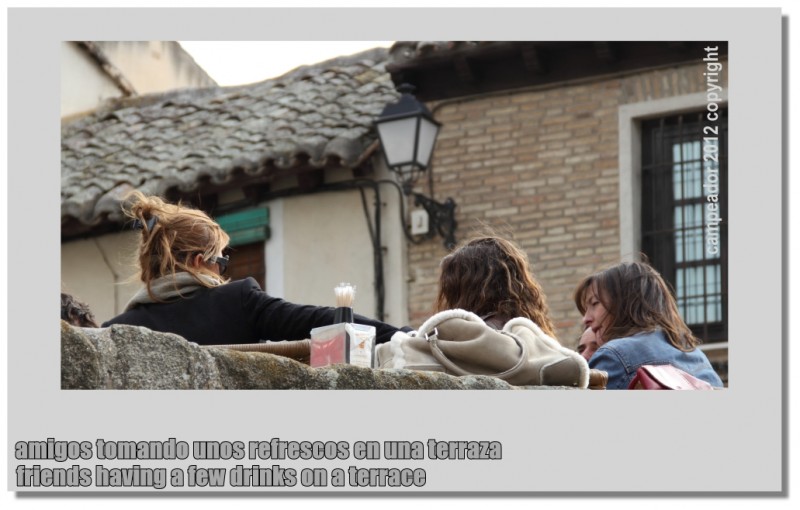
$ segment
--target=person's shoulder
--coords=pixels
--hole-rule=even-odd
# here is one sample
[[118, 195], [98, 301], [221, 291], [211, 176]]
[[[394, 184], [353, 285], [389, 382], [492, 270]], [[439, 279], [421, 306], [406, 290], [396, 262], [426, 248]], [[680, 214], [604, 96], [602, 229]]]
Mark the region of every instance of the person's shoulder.
[[101, 324], [100, 327], [103, 328], [109, 327], [116, 324], [124, 324], [122, 325], [130, 324], [135, 321], [138, 316], [140, 311], [138, 307], [130, 310], [125, 311], [106, 321]]
[[253, 277], [245, 277], [244, 279], [231, 281], [221, 286], [221, 288], [225, 288], [224, 292], [220, 294], [232, 298], [238, 299], [244, 306], [248, 307], [261, 302], [265, 299], [266, 295], [262, 290], [258, 282]]
[[598, 350], [602, 349], [611, 350], [625, 350], [635, 348], [639, 348], [642, 344], [662, 340], [664, 336], [662, 332], [658, 331], [652, 331], [639, 333], [626, 337], [614, 339], [610, 340], [602, 345]]
[[256, 290], [261, 291], [262, 290], [259, 283], [252, 277], [246, 277], [246, 278], [236, 281], [240, 282], [248, 288], [252, 288]]
[[638, 342], [630, 337], [626, 337], [624, 338], [619, 338], [610, 340], [599, 347], [595, 353], [595, 355], [613, 353], [623, 353], [636, 348]]
[[214, 289], [229, 293], [256, 291], [261, 291], [261, 287], [255, 279], [251, 277], [247, 277], [239, 280], [232, 280]]

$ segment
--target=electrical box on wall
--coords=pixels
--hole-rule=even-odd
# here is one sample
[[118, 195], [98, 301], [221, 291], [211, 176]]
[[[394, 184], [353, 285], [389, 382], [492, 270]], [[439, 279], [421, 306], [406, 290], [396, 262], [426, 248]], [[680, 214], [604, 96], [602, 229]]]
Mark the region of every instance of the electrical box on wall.
[[411, 234], [416, 235], [427, 234], [429, 231], [429, 217], [427, 212], [423, 209], [417, 209], [411, 212]]

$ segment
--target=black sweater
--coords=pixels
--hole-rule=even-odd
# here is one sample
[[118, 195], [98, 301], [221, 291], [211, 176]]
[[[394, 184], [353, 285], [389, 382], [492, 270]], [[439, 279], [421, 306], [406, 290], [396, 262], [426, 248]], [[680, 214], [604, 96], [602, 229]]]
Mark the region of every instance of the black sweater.
[[[251, 277], [212, 288], [202, 288], [189, 297], [166, 303], [141, 304], [103, 323], [102, 327], [120, 324], [143, 326], [154, 331], [175, 333], [192, 342], [203, 345], [251, 343], [263, 340], [296, 340], [310, 338], [310, 329], [333, 324], [334, 308], [295, 304], [270, 296], [261, 290], [257, 282]], [[376, 343], [387, 342], [399, 328], [355, 314], [355, 323], [376, 326]]]

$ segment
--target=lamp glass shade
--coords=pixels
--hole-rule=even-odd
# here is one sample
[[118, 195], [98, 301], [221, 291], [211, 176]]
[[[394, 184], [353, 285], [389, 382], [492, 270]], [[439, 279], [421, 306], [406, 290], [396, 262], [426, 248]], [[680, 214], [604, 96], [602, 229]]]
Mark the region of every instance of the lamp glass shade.
[[377, 124], [378, 132], [388, 164], [391, 168], [408, 165], [415, 165], [423, 169], [429, 165], [439, 128], [436, 123], [422, 116], [417, 116], [384, 121]]
[[420, 121], [419, 130], [417, 136], [418, 138], [416, 160], [417, 164], [423, 168], [427, 168], [429, 165], [439, 128], [437, 124], [424, 117], [420, 117]]
[[387, 161], [390, 168], [400, 165], [409, 164], [414, 161], [414, 157], [417, 117], [409, 117], [381, 122], [377, 125], [378, 132]]

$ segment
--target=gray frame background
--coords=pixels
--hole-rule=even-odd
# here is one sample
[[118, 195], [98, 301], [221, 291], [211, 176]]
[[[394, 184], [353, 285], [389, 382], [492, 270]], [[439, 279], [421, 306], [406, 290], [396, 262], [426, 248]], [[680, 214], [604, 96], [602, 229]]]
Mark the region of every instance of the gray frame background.
[[[279, 464], [284, 467], [421, 467], [427, 471], [427, 485], [421, 489], [291, 488], [290, 492], [508, 493], [649, 492], [778, 494], [785, 489], [782, 268], [782, 30], [780, 9], [229, 9], [10, 9], [8, 13], [8, 212], [8, 321], [8, 490], [16, 490], [13, 448], [17, 441], [67, 440], [76, 441], [114, 440], [251, 441], [265, 440], [356, 441], [499, 440], [504, 444], [502, 461], [415, 460], [411, 461], [192, 461], [135, 461], [142, 467], [224, 467]], [[550, 392], [190, 391], [130, 392], [60, 391], [59, 324], [49, 311], [59, 288], [59, 43], [64, 40], [330, 40], [334, 39], [393, 40], [729, 40], [730, 173], [729, 242], [730, 284], [730, 389], [718, 392]], [[129, 467], [133, 462], [92, 460], [83, 466]], [[638, 456], [648, 451], [659, 459], [637, 470]], [[694, 476], [678, 476], [688, 464], [707, 467]], [[600, 458], [604, 467], [580, 477], [580, 467], [598, 464]], [[74, 463], [38, 463], [46, 467], [68, 467]], [[240, 492], [264, 489], [222, 489]]]

